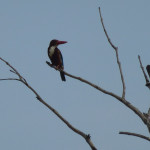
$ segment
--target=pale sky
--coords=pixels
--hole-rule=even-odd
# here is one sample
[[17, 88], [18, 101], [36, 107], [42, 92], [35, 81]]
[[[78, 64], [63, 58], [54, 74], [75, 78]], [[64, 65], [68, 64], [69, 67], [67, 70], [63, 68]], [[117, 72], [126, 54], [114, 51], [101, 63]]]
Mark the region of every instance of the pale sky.
[[[138, 58], [140, 54], [144, 67], [150, 63], [150, 0], [107, 0], [103, 1], [97, 0], [78, 0], [74, 1], [66, 0], [46, 0], [42, 1], [36, 0], [28, 0], [24, 1], [14, 0], [1, 0], [0, 7], [0, 57], [5, 59], [16, 68], [45, 101], [53, 107], [74, 126], [80, 130], [90, 135], [95, 146], [100, 150], [148, 150], [150, 146], [148, 141], [135, 137], [123, 135], [118, 135], [119, 131], [126, 131], [133, 132], [149, 136], [148, 130], [141, 120], [130, 110], [114, 98], [104, 94], [87, 85], [69, 77], [66, 77], [66, 82], [62, 82], [59, 73], [48, 66], [45, 62], [49, 60], [47, 53], [49, 42], [53, 39], [68, 41], [68, 43], [58, 46], [63, 55], [65, 71], [88, 80], [104, 88], [121, 96], [122, 92], [122, 85], [114, 51], [107, 41], [100, 20], [98, 8], [100, 6], [107, 31], [112, 41], [119, 49], [119, 54], [126, 85], [126, 99], [142, 112], [147, 112], [150, 106], [150, 90], [145, 85], [145, 80], [139, 65]], [[5, 150], [91, 150], [89, 146], [84, 139], [72, 131], [50, 111], [44, 106], [36, 100], [35, 95], [22, 84], [16, 81], [2, 81], [0, 85], [1, 96], [0, 103], [0, 149]], [[0, 78], [11, 77], [15, 77], [15, 75], [9, 72], [9, 68], [4, 63], [0, 62]]]

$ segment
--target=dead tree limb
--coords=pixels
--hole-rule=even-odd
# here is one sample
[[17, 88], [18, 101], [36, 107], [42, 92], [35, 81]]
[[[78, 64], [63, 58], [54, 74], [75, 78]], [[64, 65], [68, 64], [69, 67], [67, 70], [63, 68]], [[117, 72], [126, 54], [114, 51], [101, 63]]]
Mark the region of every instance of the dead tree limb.
[[97, 85], [88, 81], [89, 80], [82, 79], [84, 78], [78, 77], [76, 76], [66, 72], [67, 71], [57, 69], [57, 67], [56, 67], [51, 64], [49, 63], [51, 62], [46, 61], [47, 64], [51, 67], [57, 70], [57, 71], [61, 71], [64, 72], [65, 75], [78, 80], [85, 83], [98, 90], [105, 94], [109, 95], [120, 101], [122, 103], [129, 108], [138, 115], [145, 124], [147, 124], [147, 120], [146, 118], [140, 110], [134, 106], [128, 101], [125, 99], [124, 99], [121, 97], [109, 91], [108, 91]]
[[70, 77], [78, 80], [85, 83], [98, 90], [117, 99], [118, 100], [134, 112], [139, 116], [144, 123], [145, 124], [147, 125], [147, 120], [143, 113], [137, 108], [130, 103], [130, 102], [125, 99], [125, 95], [126, 91], [125, 83], [123, 74], [121, 64], [119, 60], [118, 52], [118, 48], [112, 43], [108, 35], [103, 22], [103, 19], [100, 8], [99, 6], [99, 11], [100, 17], [104, 32], [106, 36], [109, 43], [115, 51], [116, 53], [116, 57], [118, 65], [120, 72], [122, 84], [123, 88], [122, 97], [118, 96], [118, 95], [106, 90], [99, 86], [90, 82], [89, 81], [84, 79], [80, 77], [78, 77], [74, 75], [72, 75], [68, 73], [63, 70], [59, 70], [54, 66], [47, 61], [46, 62], [49, 66], [59, 71], [65, 72], [64, 73], [64, 74]]
[[124, 132], [120, 131], [119, 134], [122, 134], [134, 136], [144, 139], [150, 141], [150, 137], [147, 137], [143, 135], [135, 133], [128, 132]]
[[101, 23], [105, 34], [108, 41], [112, 48], [115, 50], [116, 54], [117, 63], [118, 65], [121, 77], [122, 84], [123, 88], [122, 97], [124, 100], [125, 96], [126, 88], [123, 74], [121, 64], [119, 58], [118, 51], [118, 47], [117, 47], [112, 43], [110, 38], [109, 37], [103, 22], [103, 17], [102, 16], [100, 7], [99, 6], [99, 11]]
[[35, 90], [36, 89], [33, 89], [21, 74], [11, 65], [5, 60], [0, 57], [0, 60], [4, 62], [5, 64], [6, 62], [6, 65], [10, 67], [13, 70], [9, 70], [18, 76], [18, 80], [17, 78], [12, 78], [0, 79], [0, 81], [9, 80], [14, 80], [19, 81], [21, 82], [35, 94], [37, 99], [38, 100], [43, 104], [50, 110], [61, 120], [73, 131], [84, 138], [91, 148], [93, 150], [97, 150], [97, 149], [92, 142], [89, 134], [85, 134], [85, 133], [76, 128], [72, 125], [60, 114], [51, 106], [43, 100], [40, 96]]

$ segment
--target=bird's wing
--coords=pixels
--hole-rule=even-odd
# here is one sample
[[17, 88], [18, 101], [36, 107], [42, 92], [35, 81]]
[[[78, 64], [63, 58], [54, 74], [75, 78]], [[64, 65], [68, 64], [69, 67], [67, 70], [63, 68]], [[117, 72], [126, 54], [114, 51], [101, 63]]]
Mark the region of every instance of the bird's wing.
[[63, 59], [63, 57], [60, 50], [58, 48], [57, 51], [58, 59], [60, 67], [62, 67], [62, 70], [64, 68]]
[[62, 64], [63, 68], [64, 67], [63, 58], [61, 53], [60, 51], [60, 56]]

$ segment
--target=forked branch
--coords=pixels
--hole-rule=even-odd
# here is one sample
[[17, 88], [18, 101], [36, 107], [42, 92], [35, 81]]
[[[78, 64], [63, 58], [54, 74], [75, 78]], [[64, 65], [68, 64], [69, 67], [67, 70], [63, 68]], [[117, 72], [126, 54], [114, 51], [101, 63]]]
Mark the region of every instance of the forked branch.
[[140, 110], [134, 106], [128, 101], [125, 99], [124, 99], [121, 97], [111, 92], [106, 90], [99, 86], [93, 83], [89, 82], [89, 81], [84, 79], [80, 77], [78, 77], [74, 75], [67, 73], [66, 71], [57, 69], [57, 67], [56, 67], [51, 64], [49, 63], [51, 62], [46, 61], [47, 64], [51, 67], [57, 70], [57, 71], [61, 71], [65, 73], [64, 74], [70, 77], [80, 81], [91, 86], [92, 87], [100, 91], [105, 94], [109, 95], [120, 101], [122, 103], [129, 108], [138, 115], [145, 124], [147, 124], [147, 120], [145, 116], [144, 116], [142, 112], [140, 112]]
[[10, 67], [13, 70], [9, 70], [14, 73], [18, 76], [18, 80], [17, 78], [12, 78], [0, 79], [0, 81], [9, 80], [14, 80], [19, 81], [21, 82], [35, 94], [37, 99], [38, 100], [43, 104], [50, 110], [61, 120], [73, 131], [78, 134], [84, 138], [91, 148], [93, 150], [97, 150], [97, 149], [92, 142], [89, 134], [85, 134], [85, 133], [79, 130], [72, 125], [60, 114], [51, 106], [43, 100], [37, 92], [32, 88], [21, 74], [11, 65], [5, 60], [0, 57], [0, 60], [6, 63], [6, 65]]
[[125, 95], [126, 89], [124, 78], [122, 70], [121, 64], [119, 60], [118, 49], [118, 47], [117, 47], [112, 43], [110, 38], [109, 37], [103, 22], [103, 17], [102, 16], [100, 7], [99, 6], [99, 11], [101, 23], [105, 34], [109, 43], [115, 51], [116, 52], [116, 56], [117, 62], [119, 69], [121, 77], [122, 84], [123, 88], [122, 94], [122, 98], [125, 99]]

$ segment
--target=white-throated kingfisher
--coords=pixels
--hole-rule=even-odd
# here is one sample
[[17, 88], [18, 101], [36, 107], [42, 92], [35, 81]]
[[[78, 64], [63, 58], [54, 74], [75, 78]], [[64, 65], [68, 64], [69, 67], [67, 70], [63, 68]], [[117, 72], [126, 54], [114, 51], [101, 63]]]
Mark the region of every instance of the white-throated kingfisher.
[[[57, 47], [58, 45], [68, 43], [65, 41], [61, 41], [55, 39], [51, 40], [51, 41], [48, 48], [48, 55], [52, 63], [52, 65], [56, 66], [58, 69], [62, 69], [62, 70], [64, 69], [63, 58], [61, 52]], [[66, 81], [64, 73], [61, 71], [60, 70], [60, 74], [62, 81]]]

